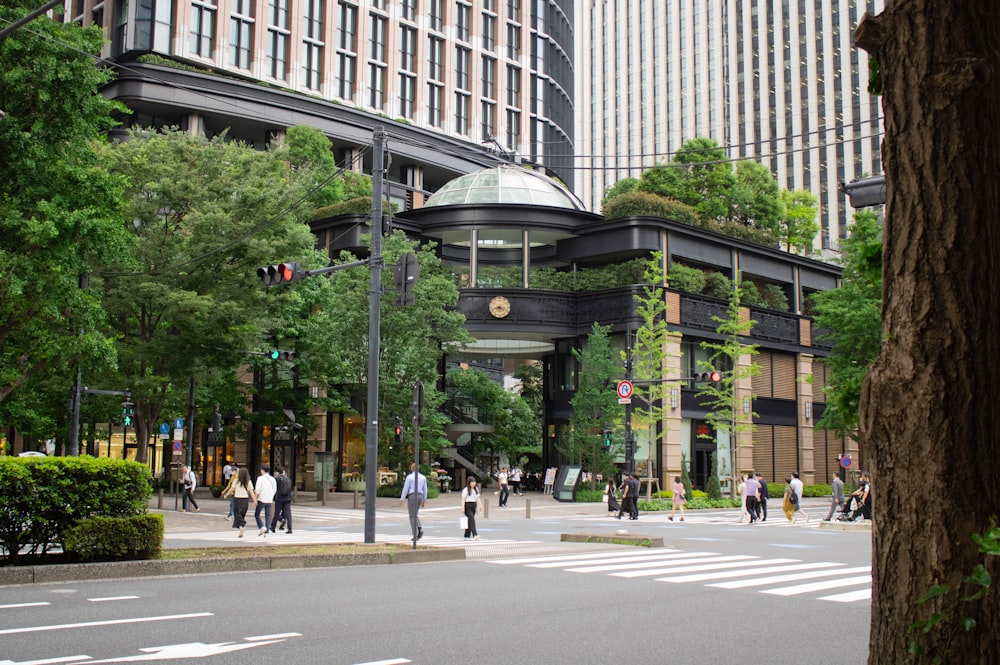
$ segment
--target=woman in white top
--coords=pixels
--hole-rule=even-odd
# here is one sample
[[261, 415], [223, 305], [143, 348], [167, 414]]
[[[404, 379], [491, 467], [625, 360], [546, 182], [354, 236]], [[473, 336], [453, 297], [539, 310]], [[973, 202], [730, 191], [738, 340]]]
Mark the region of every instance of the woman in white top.
[[478, 539], [478, 534], [476, 529], [475, 518], [480, 497], [480, 491], [475, 477], [468, 477], [467, 484], [463, 489], [461, 493], [463, 511], [468, 521], [467, 527], [464, 533], [464, 538]]

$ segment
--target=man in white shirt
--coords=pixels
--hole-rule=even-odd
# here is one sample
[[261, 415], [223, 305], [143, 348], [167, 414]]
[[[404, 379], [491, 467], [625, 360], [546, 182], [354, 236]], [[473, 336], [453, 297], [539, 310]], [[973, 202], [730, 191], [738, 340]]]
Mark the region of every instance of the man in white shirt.
[[793, 524], [796, 520], [795, 519], [800, 513], [806, 522], [809, 518], [809, 516], [802, 508], [803, 489], [805, 484], [800, 480], [798, 472], [792, 472], [792, 479], [790, 483], [791, 488], [795, 493], [797, 498], [796, 509], [793, 515]]
[[[255, 518], [259, 531], [259, 536], [266, 536], [272, 516], [273, 501], [277, 490], [276, 480], [270, 474], [270, 466], [267, 464], [262, 464], [260, 474], [256, 480], [254, 490], [257, 497], [257, 502], [255, 510]], [[261, 512], [263, 508], [265, 515], [264, 521], [261, 520]]]
[[415, 463], [411, 463], [410, 472], [406, 477], [400, 498], [400, 505], [405, 500], [407, 501], [411, 530], [417, 540], [423, 537], [422, 525], [419, 518], [419, 508], [425, 505], [427, 495], [427, 484], [426, 477], [417, 470]]
[[181, 512], [187, 511], [189, 502], [192, 507], [193, 505], [194, 512], [201, 512], [193, 496], [193, 492], [197, 486], [197, 476], [187, 465], [181, 465], [181, 481], [183, 486], [182, 505]]

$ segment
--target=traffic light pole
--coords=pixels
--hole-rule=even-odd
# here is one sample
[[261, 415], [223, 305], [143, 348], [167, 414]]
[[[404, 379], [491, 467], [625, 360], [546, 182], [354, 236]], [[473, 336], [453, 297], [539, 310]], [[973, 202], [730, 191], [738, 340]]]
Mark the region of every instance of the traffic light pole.
[[380, 333], [380, 311], [383, 267], [381, 222], [383, 213], [383, 195], [385, 143], [386, 134], [384, 128], [379, 127], [374, 130], [373, 143], [371, 242], [369, 263], [370, 273], [368, 350], [368, 383], [366, 411], [365, 511], [364, 543], [375, 543], [375, 516], [378, 462], [378, 424]]

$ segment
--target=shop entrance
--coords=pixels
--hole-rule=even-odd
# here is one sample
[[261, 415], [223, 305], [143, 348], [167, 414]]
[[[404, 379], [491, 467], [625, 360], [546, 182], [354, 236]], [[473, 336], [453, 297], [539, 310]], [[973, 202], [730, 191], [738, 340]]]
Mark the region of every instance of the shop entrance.
[[[707, 423], [703, 421], [693, 422], [692, 453], [692, 463], [691, 478], [693, 486], [698, 489], [704, 490], [711, 472], [711, 464], [718, 464], [716, 457], [717, 448], [714, 429]], [[703, 438], [707, 435], [711, 435], [711, 438]]]
[[294, 485], [296, 482], [296, 464], [297, 456], [296, 443], [294, 439], [280, 439], [276, 440], [272, 440], [270, 448], [270, 463], [273, 475], [275, 468], [280, 466], [284, 469], [286, 474], [290, 477]]

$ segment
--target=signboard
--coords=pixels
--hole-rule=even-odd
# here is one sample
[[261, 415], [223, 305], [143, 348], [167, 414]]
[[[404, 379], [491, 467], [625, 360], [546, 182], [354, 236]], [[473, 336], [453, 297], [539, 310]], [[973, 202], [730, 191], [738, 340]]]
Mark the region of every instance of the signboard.
[[622, 380], [617, 385], [617, 392], [620, 402], [623, 400], [630, 400], [634, 388], [633, 383], [629, 380]]
[[840, 461], [840, 465], [845, 469], [851, 467], [853, 461], [850, 455], [844, 455]]
[[577, 465], [561, 466], [558, 472], [553, 493], [555, 499], [559, 501], [571, 502], [575, 500], [575, 495], [580, 479], [582, 467]]
[[173, 452], [174, 456], [180, 456], [182, 453], [183, 429], [178, 428], [174, 430], [173, 437]]
[[165, 435], [169, 433], [170, 428], [168, 423], [161, 423], [159, 426], [159, 433], [163, 435]]
[[174, 440], [172, 444], [173, 456], [180, 456], [182, 453], [182, 441], [178, 440]]
[[174, 428], [177, 429], [182, 429], [184, 425], [184, 420], [181, 418], [177, 418], [174, 422]]

